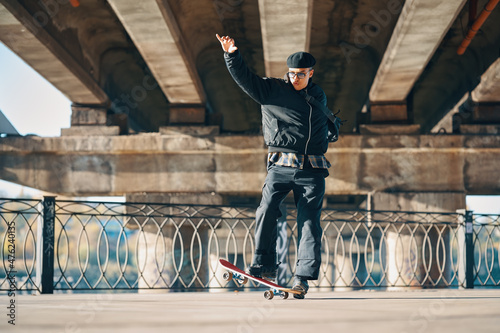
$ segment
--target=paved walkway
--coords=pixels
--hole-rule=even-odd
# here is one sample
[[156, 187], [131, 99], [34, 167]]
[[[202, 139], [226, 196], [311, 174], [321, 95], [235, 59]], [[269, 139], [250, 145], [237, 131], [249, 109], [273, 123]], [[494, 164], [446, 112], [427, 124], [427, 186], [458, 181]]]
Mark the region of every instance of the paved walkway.
[[309, 333], [330, 332], [396, 332], [401, 333], [426, 332], [500, 332], [500, 289], [482, 290], [379, 291], [310, 292], [305, 300], [275, 298], [269, 301], [264, 299], [262, 292], [243, 292], [139, 294], [89, 294], [15, 295], [15, 326], [8, 324], [9, 297], [0, 294], [0, 305], [1, 311], [0, 332], [38, 332], [42, 333], [77, 332], [132, 332], [136, 333], [157, 332], [305, 332]]

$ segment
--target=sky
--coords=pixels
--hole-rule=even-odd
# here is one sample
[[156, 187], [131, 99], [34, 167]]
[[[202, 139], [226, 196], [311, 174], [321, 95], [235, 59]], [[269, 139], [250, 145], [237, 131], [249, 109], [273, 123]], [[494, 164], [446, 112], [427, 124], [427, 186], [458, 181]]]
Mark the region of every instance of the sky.
[[2, 43], [0, 43], [0, 109], [10, 121], [21, 135], [35, 134], [40, 136], [47, 137], [60, 136], [60, 129], [70, 127], [71, 103], [68, 99]]
[[[21, 135], [37, 135], [43, 137], [59, 137], [61, 129], [70, 127], [71, 103], [67, 98], [3, 44], [0, 42], [0, 109]], [[500, 196], [467, 196], [467, 208], [479, 213], [492, 214], [500, 213]], [[0, 197], [40, 197], [44, 195], [41, 191], [0, 180]], [[106, 198], [106, 199], [119, 200], [123, 197]], [[89, 200], [98, 200], [101, 198], [93, 197]]]

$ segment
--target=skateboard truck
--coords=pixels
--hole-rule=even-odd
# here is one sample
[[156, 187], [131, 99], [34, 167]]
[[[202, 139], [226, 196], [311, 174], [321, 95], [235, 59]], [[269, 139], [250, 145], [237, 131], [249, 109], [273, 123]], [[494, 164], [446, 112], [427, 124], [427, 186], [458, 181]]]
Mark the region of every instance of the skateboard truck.
[[286, 299], [289, 297], [289, 293], [285, 291], [281, 291], [276, 289], [269, 289], [271, 290], [266, 290], [264, 293], [264, 297], [268, 300], [270, 300], [274, 298], [274, 295], [278, 294], [282, 299]]
[[242, 275], [237, 273], [234, 273], [227, 271], [223, 274], [223, 278], [225, 281], [229, 281], [234, 278], [237, 282], [243, 285], [244, 285], [248, 282], [248, 278]]

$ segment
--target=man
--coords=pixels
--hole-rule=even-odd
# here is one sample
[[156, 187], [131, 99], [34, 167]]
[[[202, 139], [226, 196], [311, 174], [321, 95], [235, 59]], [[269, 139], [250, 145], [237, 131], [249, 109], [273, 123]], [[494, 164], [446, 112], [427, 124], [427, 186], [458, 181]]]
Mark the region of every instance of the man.
[[256, 212], [255, 249], [254, 259], [247, 271], [252, 275], [274, 280], [277, 275], [277, 256], [276, 252], [277, 234], [277, 220], [281, 215], [279, 206], [290, 191], [293, 191], [295, 203], [297, 207], [298, 243], [297, 265], [292, 288], [303, 292], [293, 297], [303, 299], [309, 288], [308, 280], [318, 280], [321, 261], [321, 244], [322, 230], [320, 224], [321, 209], [325, 190], [325, 182], [330, 164], [324, 155], [328, 148], [328, 117], [319, 109], [304, 99], [308, 94], [326, 106], [326, 96], [322, 89], [311, 81], [314, 71], [315, 59], [310, 53], [298, 52], [289, 56], [287, 60], [288, 72], [284, 79], [270, 78], [262, 78], [252, 73], [245, 64], [233, 39], [227, 36], [217, 36], [224, 51], [224, 56], [227, 67], [234, 80], [244, 92], [261, 105], [264, 141], [268, 147], [268, 172], [263, 189], [261, 202]]

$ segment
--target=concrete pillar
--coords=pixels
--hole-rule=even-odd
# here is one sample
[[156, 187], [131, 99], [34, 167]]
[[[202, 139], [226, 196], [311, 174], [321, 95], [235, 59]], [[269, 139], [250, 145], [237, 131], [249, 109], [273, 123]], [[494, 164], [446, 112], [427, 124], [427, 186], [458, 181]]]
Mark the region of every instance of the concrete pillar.
[[[126, 199], [127, 203], [136, 203], [136, 205], [127, 206], [127, 213], [135, 217], [127, 224], [127, 228], [138, 230], [137, 241], [137, 257], [138, 275], [140, 292], [148, 292], [143, 289], [154, 288], [156, 293], [161, 288], [168, 290], [172, 288], [196, 287], [201, 288], [208, 284], [212, 274], [210, 270], [211, 265], [208, 253], [208, 240], [210, 229], [203, 221], [203, 217], [197, 217], [195, 211], [184, 214], [173, 207], [159, 205], [155, 206], [154, 203], [163, 204], [222, 204], [220, 196], [211, 194], [177, 194], [155, 193], [142, 193], [140, 194], [127, 194]], [[145, 206], [140, 203], [148, 203], [155, 211], [149, 208], [145, 209], [146, 214], [139, 213], [138, 209]]]
[[406, 101], [392, 102], [377, 102], [371, 101], [370, 104], [368, 115], [364, 121], [368, 121], [368, 124], [359, 124], [359, 131], [361, 134], [378, 135], [413, 135], [420, 134], [420, 125], [416, 124], [412, 124], [412, 117], [410, 112], [408, 109]]
[[460, 113], [455, 115], [454, 120], [454, 127], [458, 129], [461, 134], [489, 134], [496, 135], [500, 134], [500, 102], [482, 102], [480, 103], [475, 103], [471, 108], [470, 113]]
[[205, 124], [206, 118], [206, 110], [204, 105], [179, 104], [171, 104], [170, 107], [169, 120], [169, 124], [173, 125], [176, 124], [199, 124], [197, 125]]
[[128, 119], [126, 114], [108, 114], [108, 110], [106, 106], [92, 105], [84, 105], [72, 104], [71, 127], [61, 129], [61, 136], [87, 136], [91, 135], [100, 136], [104, 136], [126, 134], [128, 133]]
[[400, 101], [402, 102], [388, 103], [379, 103], [371, 102], [370, 109], [370, 114], [371, 122], [373, 123], [396, 122], [407, 123], [409, 119], [408, 114], [406, 101]]
[[[374, 214], [373, 220], [383, 225], [385, 229], [385, 237], [381, 238], [379, 246], [382, 256], [386, 258], [384, 267], [386, 282], [390, 287], [398, 287], [409, 286], [418, 287], [433, 286], [437, 283], [442, 285], [442, 279], [450, 280], [451, 256], [449, 227], [444, 225], [438, 225], [437, 222], [456, 222], [453, 215], [447, 219], [442, 217], [438, 220], [421, 215], [407, 214], [398, 214], [397, 219], [392, 217], [387, 218], [387, 214]], [[465, 193], [457, 192], [432, 192], [428, 193], [374, 193], [371, 198], [373, 210], [386, 210], [402, 212], [454, 212], [465, 207]]]

